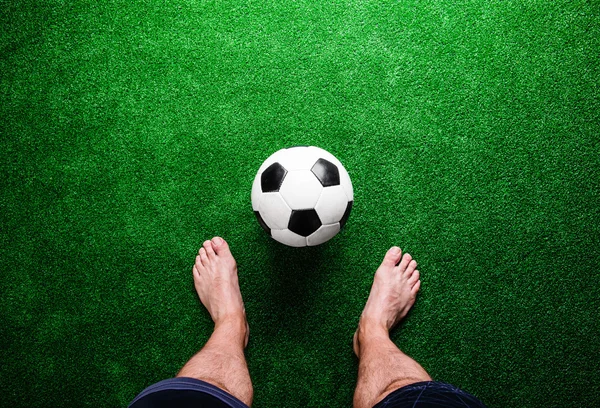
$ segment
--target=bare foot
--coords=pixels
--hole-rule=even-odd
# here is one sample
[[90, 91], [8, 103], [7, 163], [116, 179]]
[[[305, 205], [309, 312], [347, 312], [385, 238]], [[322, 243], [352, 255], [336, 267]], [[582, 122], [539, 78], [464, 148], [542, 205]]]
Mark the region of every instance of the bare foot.
[[418, 270], [416, 270], [417, 264], [408, 253], [403, 256], [399, 247], [392, 247], [387, 252], [382, 263], [376, 272], [370, 294], [365, 307], [361, 315], [358, 328], [354, 336], [354, 350], [357, 356], [360, 356], [359, 332], [367, 334], [376, 333], [387, 335], [392, 328], [404, 318], [414, 303], [421, 283]]
[[[234, 323], [233, 327], [244, 327], [245, 346], [248, 342], [249, 330], [246, 318], [245, 309], [240, 290], [238, 280], [237, 266], [226, 241], [219, 237], [215, 237], [210, 241], [205, 241], [196, 258], [193, 270], [194, 285], [201, 301], [208, 310], [216, 326], [221, 324]], [[241, 322], [243, 325], [236, 324]]]

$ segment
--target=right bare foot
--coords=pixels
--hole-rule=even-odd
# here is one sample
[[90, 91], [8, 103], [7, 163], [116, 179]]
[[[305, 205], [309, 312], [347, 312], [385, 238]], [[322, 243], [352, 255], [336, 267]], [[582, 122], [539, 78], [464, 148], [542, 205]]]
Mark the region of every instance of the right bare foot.
[[414, 303], [421, 283], [418, 270], [416, 270], [417, 264], [408, 253], [403, 256], [399, 247], [392, 247], [386, 254], [382, 263], [376, 272], [370, 294], [365, 307], [361, 315], [358, 328], [354, 336], [354, 351], [360, 358], [360, 341], [359, 337], [373, 335], [389, 335], [389, 330], [404, 318]]
[[249, 328], [246, 318], [245, 309], [240, 290], [236, 262], [231, 253], [227, 242], [219, 237], [215, 237], [210, 241], [205, 241], [199, 251], [193, 269], [194, 284], [201, 301], [209, 312], [216, 326], [224, 324], [231, 324], [244, 339], [244, 346], [248, 344]]

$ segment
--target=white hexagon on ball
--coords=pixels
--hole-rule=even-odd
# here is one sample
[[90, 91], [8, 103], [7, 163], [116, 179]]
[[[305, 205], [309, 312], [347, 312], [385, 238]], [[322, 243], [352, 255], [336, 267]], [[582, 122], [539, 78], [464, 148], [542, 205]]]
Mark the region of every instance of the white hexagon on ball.
[[270, 233], [272, 233], [272, 238], [286, 245], [294, 247], [303, 247], [307, 246], [307, 238], [301, 236], [293, 232], [288, 229], [284, 229], [282, 230], [274, 230]]
[[260, 172], [255, 178], [252, 186], [251, 199], [253, 210], [254, 211], [258, 211], [261, 197], [262, 193], [261, 187]]
[[340, 230], [340, 223], [334, 223], [336, 224], [323, 225], [315, 232], [306, 238], [307, 244], [310, 246], [314, 246], [319, 245], [329, 240], [335, 236]]
[[346, 194], [349, 201], [353, 201], [354, 199], [353, 188], [349, 175], [346, 170], [342, 165], [340, 168], [339, 166], [340, 178], [340, 184], [344, 190]]
[[283, 229], [287, 228], [288, 222], [292, 212], [292, 210], [286, 203], [280, 194], [276, 192], [271, 193], [265, 193], [261, 196], [258, 210], [262, 218], [269, 228], [274, 229]]
[[281, 152], [279, 156], [277, 156], [277, 160], [287, 171], [312, 169], [312, 167], [320, 157], [317, 151], [313, 150], [308, 147], [293, 147], [295, 148], [284, 149], [279, 152]]
[[319, 181], [309, 169], [307, 170], [302, 170], [290, 171], [286, 176], [280, 189], [280, 193], [285, 201], [293, 210], [310, 209], [314, 208], [321, 194], [323, 187]]
[[346, 210], [348, 202], [349, 201], [342, 186], [338, 185], [339, 186], [332, 186], [324, 188], [318, 201], [315, 207], [315, 209], [320, 219], [323, 224], [331, 224], [339, 222], [342, 218]]

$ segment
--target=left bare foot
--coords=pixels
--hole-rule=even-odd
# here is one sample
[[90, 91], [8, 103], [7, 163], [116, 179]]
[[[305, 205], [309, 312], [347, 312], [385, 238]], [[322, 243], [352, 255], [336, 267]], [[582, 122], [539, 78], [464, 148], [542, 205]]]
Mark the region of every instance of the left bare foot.
[[233, 323], [232, 327], [241, 329], [247, 346], [249, 331], [244, 305], [239, 287], [237, 265], [226, 241], [219, 237], [215, 237], [210, 241], [205, 241], [196, 258], [193, 270], [194, 285], [201, 301], [209, 312], [216, 326], [226, 324]]

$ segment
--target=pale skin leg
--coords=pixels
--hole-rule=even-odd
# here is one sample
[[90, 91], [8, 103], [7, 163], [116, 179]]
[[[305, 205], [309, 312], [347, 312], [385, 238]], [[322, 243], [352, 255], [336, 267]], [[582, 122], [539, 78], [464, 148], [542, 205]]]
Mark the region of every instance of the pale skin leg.
[[205, 241], [196, 258], [193, 268], [194, 285], [201, 301], [208, 310], [215, 324], [214, 330], [210, 338], [201, 350], [190, 359], [178, 373], [177, 377], [191, 377], [210, 383], [226, 391], [249, 406], [253, 403], [253, 388], [244, 354], [244, 350], [248, 343], [249, 331], [238, 281], [237, 266], [227, 243], [221, 237], [216, 237], [209, 241]]
[[386, 254], [381, 265], [377, 270], [368, 300], [360, 318], [359, 325], [354, 337], [354, 350], [359, 359], [359, 368], [357, 385], [354, 396], [354, 408], [371, 408], [395, 390], [412, 383], [432, 380], [426, 371], [414, 360], [405, 354], [390, 340], [389, 330], [404, 318], [414, 303], [420, 286], [419, 274], [416, 263], [409, 254], [402, 255], [400, 248], [392, 247]]

